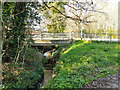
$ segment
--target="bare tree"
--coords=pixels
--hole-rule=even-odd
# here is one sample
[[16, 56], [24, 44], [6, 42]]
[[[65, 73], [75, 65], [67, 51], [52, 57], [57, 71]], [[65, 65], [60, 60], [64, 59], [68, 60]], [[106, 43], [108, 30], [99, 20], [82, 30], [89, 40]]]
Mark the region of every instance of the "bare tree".
[[96, 9], [96, 4], [93, 4], [95, 3], [91, 0], [87, 1], [89, 0], [81, 0], [83, 1], [79, 0], [72, 0], [67, 3], [66, 3], [63, 5], [68, 7], [66, 8], [70, 11], [68, 12], [72, 14], [70, 15], [68, 15], [68, 14], [61, 11], [56, 7], [54, 6], [49, 5], [46, 1], [45, 3], [44, 0], [42, 0], [42, 4], [46, 7], [47, 7], [48, 10], [53, 9], [57, 10], [59, 13], [60, 14], [64, 16], [65, 18], [70, 19], [75, 23], [79, 30], [78, 31], [78, 32], [82, 31], [80, 30], [83, 29], [81, 25], [84, 25], [88, 27], [90, 26], [89, 24], [98, 22], [97, 21], [97, 19], [92, 19], [94, 18], [96, 13], [101, 14], [102, 14], [107, 17], [108, 14], [104, 12], [100, 12], [102, 11]]
[[[67, 2], [69, 3], [64, 5], [66, 5], [72, 9], [73, 9], [72, 13], [76, 16], [75, 17], [66, 15], [66, 14], [62, 12], [57, 8], [55, 6], [51, 6], [47, 5], [47, 3], [43, 1], [45, 0], [42, 0], [44, 5], [49, 9], [53, 8], [59, 11], [59, 13], [66, 17], [67, 18], [71, 18], [69, 19], [75, 20], [80, 22], [84, 22], [89, 23], [95, 22], [97, 21], [86, 20], [90, 17], [94, 15], [89, 15], [84, 18], [81, 19], [82, 14], [82, 12], [85, 12], [83, 11], [88, 12], [92, 12], [101, 13], [105, 15], [107, 15], [107, 13], [96, 10], [95, 11], [95, 6], [93, 6], [93, 1], [91, 0], [89, 3], [87, 0], [83, 2], [82, 2], [79, 0], [73, 0], [69, 2]], [[81, 14], [80, 15], [76, 15], [78, 14], [74, 13], [79, 11]]]

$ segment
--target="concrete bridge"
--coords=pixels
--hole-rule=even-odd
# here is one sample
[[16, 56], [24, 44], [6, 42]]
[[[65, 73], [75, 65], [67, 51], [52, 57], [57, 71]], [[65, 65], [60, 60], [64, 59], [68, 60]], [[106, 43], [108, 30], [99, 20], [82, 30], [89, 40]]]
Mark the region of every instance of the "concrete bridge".
[[53, 45], [57, 45], [55, 44], [59, 45], [67, 43], [70, 43], [71, 39], [72, 41], [73, 35], [74, 34], [67, 32], [69, 33], [33, 33], [33, 40], [35, 40], [35, 42], [34, 46], [48, 46], [51, 45], [49, 46]]
[[72, 39], [73, 40], [75, 41], [80, 40], [91, 40], [106, 41], [116, 41], [116, 42], [120, 41], [119, 37], [120, 35], [120, 34], [111, 34], [99, 33], [85, 34], [80, 35], [82, 34], [80, 33], [66, 32], [64, 33], [33, 33], [33, 39], [35, 42], [33, 46], [46, 46], [57, 45], [55, 44], [59, 45], [66, 44], [66, 43], [70, 43]]

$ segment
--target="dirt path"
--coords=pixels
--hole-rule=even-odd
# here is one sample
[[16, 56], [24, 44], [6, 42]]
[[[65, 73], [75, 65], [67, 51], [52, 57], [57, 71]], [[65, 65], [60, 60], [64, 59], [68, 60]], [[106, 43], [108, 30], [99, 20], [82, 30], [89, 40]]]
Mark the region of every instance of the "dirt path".
[[97, 80], [92, 82], [87, 85], [86, 84], [84, 88], [118, 88], [118, 84], [119, 84], [118, 78], [120, 78], [120, 76], [117, 74], [119, 73], [113, 75], [109, 75], [106, 77], [98, 79]]

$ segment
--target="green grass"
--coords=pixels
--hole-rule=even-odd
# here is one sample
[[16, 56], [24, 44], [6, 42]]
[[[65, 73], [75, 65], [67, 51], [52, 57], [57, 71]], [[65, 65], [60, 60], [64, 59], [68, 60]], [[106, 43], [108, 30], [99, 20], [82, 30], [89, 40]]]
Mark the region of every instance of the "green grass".
[[97, 79], [100, 78], [107, 76], [108, 74], [112, 74], [116, 73], [118, 68], [120, 67], [118, 65], [119, 61], [118, 52], [119, 46], [117, 43], [101, 42], [93, 42], [81, 41], [77, 42], [68, 46], [66, 49], [64, 47], [60, 56], [59, 62], [61, 62], [55, 66], [54, 70], [57, 74], [57, 76], [53, 79], [50, 80], [47, 86], [49, 88], [81, 88], [86, 84], [87, 84], [92, 81]]

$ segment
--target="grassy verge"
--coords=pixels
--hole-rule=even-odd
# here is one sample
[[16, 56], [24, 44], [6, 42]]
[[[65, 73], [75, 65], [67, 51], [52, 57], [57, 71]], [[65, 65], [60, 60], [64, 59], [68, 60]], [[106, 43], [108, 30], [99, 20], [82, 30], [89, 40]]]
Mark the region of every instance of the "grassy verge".
[[119, 67], [118, 65], [119, 61], [118, 52], [119, 46], [117, 43], [101, 42], [94, 42], [81, 41], [77, 42], [68, 46], [67, 48], [62, 48], [62, 52], [60, 56], [59, 62], [54, 69], [54, 70], [57, 74], [57, 76], [49, 81], [48, 85], [46, 86], [49, 88], [81, 88], [86, 84], [87, 84], [92, 81], [97, 79], [100, 78], [104, 77], [109, 74], [113, 74], [116, 73]]

